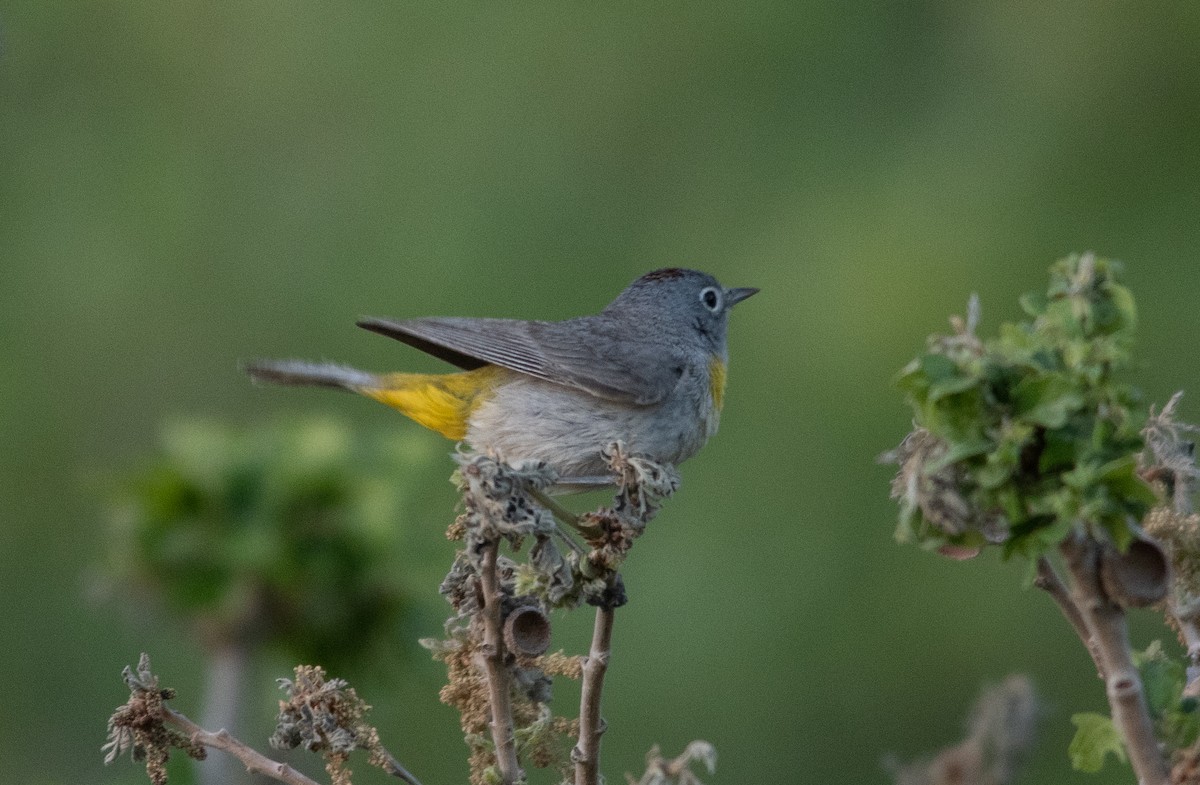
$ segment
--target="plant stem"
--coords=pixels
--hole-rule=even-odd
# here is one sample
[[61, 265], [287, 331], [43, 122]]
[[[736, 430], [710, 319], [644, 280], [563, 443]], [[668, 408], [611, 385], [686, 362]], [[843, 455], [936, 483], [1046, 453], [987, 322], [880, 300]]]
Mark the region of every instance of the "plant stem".
[[[225, 731], [234, 736], [239, 733], [240, 702], [249, 665], [249, 654], [245, 645], [230, 639], [220, 643], [209, 650], [205, 677], [206, 681], [201, 724], [206, 727]], [[198, 782], [202, 785], [231, 785], [250, 782], [245, 773], [228, 756], [214, 756], [198, 763]]]
[[184, 715], [163, 706], [163, 721], [176, 727], [188, 734], [195, 741], [206, 746], [224, 751], [241, 761], [249, 772], [259, 774], [290, 785], [319, 785], [319, 783], [297, 771], [287, 764], [270, 759], [235, 738], [225, 730], [210, 732], [197, 725]]
[[1047, 557], [1041, 556], [1037, 563], [1037, 576], [1033, 585], [1046, 591], [1056, 603], [1064, 616], [1073, 628], [1091, 656], [1096, 667], [1099, 678], [1105, 679], [1104, 666], [1095, 642], [1079, 609], [1057, 572]]
[[1124, 610], [1104, 594], [1099, 575], [1100, 544], [1082, 531], [1077, 531], [1060, 545], [1067, 569], [1072, 579], [1072, 597], [1083, 618], [1100, 659], [1113, 721], [1123, 738], [1133, 770], [1140, 785], [1168, 785], [1168, 774], [1165, 762], [1158, 746], [1139, 674], [1133, 662]]
[[611, 653], [611, 639], [615, 612], [613, 608], [601, 606], [597, 608], [590, 651], [583, 668], [579, 733], [578, 742], [572, 752], [572, 758], [575, 763], [575, 785], [599, 785], [599, 758], [601, 738], [606, 729], [600, 710], [603, 683]]
[[489, 700], [492, 717], [490, 727], [495, 749], [496, 763], [504, 785], [512, 785], [525, 779], [517, 759], [506, 648], [503, 642], [501, 596], [497, 567], [499, 540], [495, 539], [484, 544], [480, 574], [484, 603], [481, 615], [484, 623], [483, 647], [485, 669], [489, 687]]

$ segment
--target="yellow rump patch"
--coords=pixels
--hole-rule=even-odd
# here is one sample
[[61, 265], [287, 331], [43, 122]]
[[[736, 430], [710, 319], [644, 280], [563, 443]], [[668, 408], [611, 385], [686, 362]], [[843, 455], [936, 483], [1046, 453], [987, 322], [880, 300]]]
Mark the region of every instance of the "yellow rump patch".
[[397, 373], [380, 376], [381, 386], [361, 389], [361, 393], [398, 410], [416, 422], [453, 440], [461, 440], [466, 436], [469, 417], [475, 408], [487, 398], [500, 380], [509, 372], [496, 366], [488, 365], [475, 370], [448, 374], [417, 374]]
[[709, 362], [710, 386], [710, 393], [715, 407], [718, 411], [722, 409], [726, 384], [727, 370], [726, 364], [718, 357], [712, 356]]

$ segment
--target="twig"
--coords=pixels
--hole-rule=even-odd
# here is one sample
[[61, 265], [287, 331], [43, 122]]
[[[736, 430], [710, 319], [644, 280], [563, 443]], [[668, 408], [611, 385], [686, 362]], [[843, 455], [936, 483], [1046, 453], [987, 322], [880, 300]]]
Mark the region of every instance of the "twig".
[[318, 782], [299, 772], [287, 764], [270, 759], [235, 738], [223, 729], [216, 732], [207, 731], [182, 714], [164, 706], [162, 718], [163, 722], [173, 725], [189, 735], [197, 743], [224, 751], [241, 761], [249, 772], [263, 775], [289, 785], [320, 785]]
[[1084, 620], [1100, 659], [1113, 720], [1124, 741], [1132, 767], [1140, 785], [1168, 785], [1168, 774], [1164, 759], [1159, 751], [1138, 671], [1133, 663], [1124, 611], [1104, 594], [1099, 575], [1099, 542], [1077, 530], [1059, 546], [1072, 579], [1072, 597]]
[[1037, 563], [1037, 576], [1034, 581], [1035, 586], [1047, 592], [1058, 606], [1064, 616], [1074, 629], [1092, 658], [1100, 678], [1105, 679], [1104, 666], [1095, 642], [1079, 609], [1062, 580], [1047, 557], [1041, 556]]
[[373, 756], [378, 759], [377, 764], [384, 772], [401, 779], [410, 785], [421, 785], [420, 781], [413, 775], [388, 751], [380, 745], [373, 750]]
[[483, 593], [483, 607], [481, 615], [484, 621], [483, 650], [488, 684], [491, 715], [490, 727], [495, 748], [496, 763], [504, 785], [512, 785], [525, 779], [516, 754], [509, 674], [505, 661], [506, 653], [502, 632], [501, 594], [497, 570], [499, 539], [494, 537], [484, 545], [480, 575]]
[[607, 727], [600, 714], [600, 702], [604, 679], [611, 653], [611, 640], [615, 611], [612, 607], [602, 606], [597, 608], [591, 647], [583, 669], [578, 743], [572, 751], [572, 758], [575, 763], [575, 785], [596, 785], [599, 781], [599, 758], [601, 738]]

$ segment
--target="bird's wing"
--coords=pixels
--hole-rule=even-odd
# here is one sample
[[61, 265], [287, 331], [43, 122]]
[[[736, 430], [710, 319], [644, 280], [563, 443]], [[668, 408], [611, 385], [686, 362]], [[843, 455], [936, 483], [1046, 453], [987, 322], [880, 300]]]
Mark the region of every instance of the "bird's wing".
[[617, 326], [599, 317], [588, 317], [560, 322], [546, 322], [476, 318], [430, 317], [402, 320], [364, 318], [357, 323], [361, 327], [394, 338], [464, 369], [471, 369], [492, 364], [548, 381], [580, 389], [604, 399], [641, 405], [657, 404], [673, 389], [683, 371], [683, 365], [673, 353], [661, 346], [658, 352], [630, 351], [614, 333]]

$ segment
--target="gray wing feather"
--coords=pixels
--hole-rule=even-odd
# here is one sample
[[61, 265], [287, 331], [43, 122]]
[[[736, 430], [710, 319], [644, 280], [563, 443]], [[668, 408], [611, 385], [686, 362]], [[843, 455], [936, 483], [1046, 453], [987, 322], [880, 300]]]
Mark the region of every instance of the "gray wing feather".
[[606, 399], [642, 405], [657, 403], [671, 391], [680, 377], [674, 370], [673, 353], [662, 349], [652, 361], [644, 361], [644, 352], [629, 353], [611, 334], [613, 328], [600, 317], [585, 317], [559, 322], [549, 322], [475, 318], [432, 317], [403, 320], [365, 319], [358, 321], [359, 326], [399, 340], [463, 368], [472, 369], [487, 364], [493, 364], [551, 382], [577, 388]]

